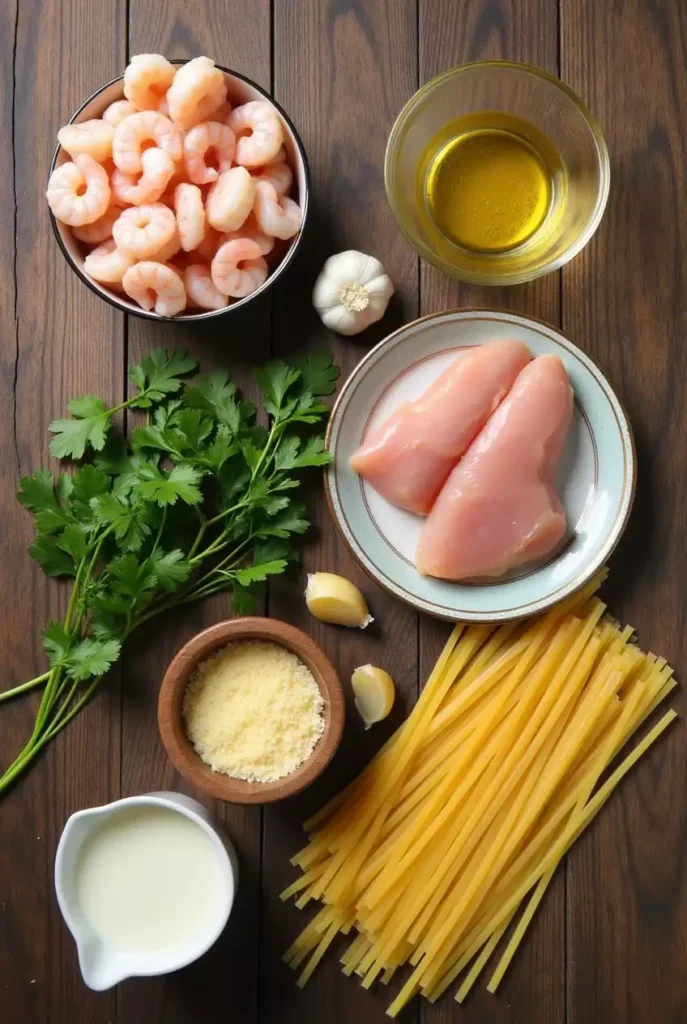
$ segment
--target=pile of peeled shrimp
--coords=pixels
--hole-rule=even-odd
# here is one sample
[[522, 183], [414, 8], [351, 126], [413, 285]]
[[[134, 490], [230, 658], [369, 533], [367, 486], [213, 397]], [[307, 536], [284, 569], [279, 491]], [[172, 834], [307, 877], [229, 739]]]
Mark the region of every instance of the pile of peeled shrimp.
[[217, 310], [256, 291], [266, 279], [270, 270], [265, 257], [275, 253], [275, 240], [287, 240], [299, 232], [302, 217], [299, 205], [287, 196], [294, 176], [286, 160], [281, 119], [268, 101], [251, 101], [233, 109], [227, 99], [226, 75], [208, 57], [198, 57], [177, 68], [161, 55], [143, 54], [133, 57], [124, 74], [124, 98], [111, 104], [100, 118], [65, 126], [58, 133], [58, 143], [72, 158], [52, 171], [46, 195], [51, 211], [89, 250], [84, 258], [84, 272], [100, 284], [124, 293], [146, 310], [168, 317], [190, 310]]

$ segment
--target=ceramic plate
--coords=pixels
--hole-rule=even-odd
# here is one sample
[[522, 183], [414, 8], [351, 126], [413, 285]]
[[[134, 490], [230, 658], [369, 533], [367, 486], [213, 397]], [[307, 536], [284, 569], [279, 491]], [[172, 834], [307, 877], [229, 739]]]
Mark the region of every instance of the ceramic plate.
[[[609, 383], [589, 358], [551, 326], [523, 316], [484, 310], [459, 310], [426, 317], [405, 326], [377, 345], [359, 364], [341, 390], [329, 423], [328, 444], [335, 457], [325, 476], [331, 513], [357, 561], [381, 586], [420, 610], [448, 620], [501, 621], [538, 613], [582, 587], [606, 561], [622, 533], [628, 519], [635, 489], [635, 455], [629, 423]], [[370, 428], [386, 418], [401, 402], [418, 397], [461, 350], [505, 337], [524, 341], [534, 356], [550, 352], [563, 358], [575, 395], [574, 416], [556, 480], [570, 528], [564, 543], [544, 564], [526, 565], [503, 577], [473, 582], [452, 583], [421, 576], [414, 570], [414, 555], [423, 519], [390, 504], [349, 468], [349, 459]]]

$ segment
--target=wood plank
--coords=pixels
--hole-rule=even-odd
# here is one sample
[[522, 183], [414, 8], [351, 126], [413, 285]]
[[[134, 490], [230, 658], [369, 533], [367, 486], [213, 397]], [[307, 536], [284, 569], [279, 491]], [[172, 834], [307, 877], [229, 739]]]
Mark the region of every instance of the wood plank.
[[[198, 1024], [223, 1019], [228, 1007], [235, 1021], [257, 1021], [258, 980], [257, 976], [261, 817], [260, 808], [243, 808], [215, 802], [211, 809], [235, 843], [240, 862], [240, 878], [237, 902], [230, 924], [212, 951], [198, 963], [176, 974], [121, 988], [119, 999], [119, 1020], [171, 1024], [192, 1020]], [[161, 5], [153, 0], [130, 0], [129, 52], [160, 52], [171, 58], [209, 55], [218, 63], [241, 72], [267, 88], [270, 83], [270, 33], [269, 0], [235, 0], [230, 6], [220, 0], [204, 0], [190, 5], [180, 0]], [[124, 794], [167, 788], [200, 795], [181, 783], [157, 741], [156, 706], [158, 685], [167, 662], [186, 639], [201, 628], [230, 616], [229, 597], [219, 597], [153, 626], [154, 640], [140, 636], [125, 661], [122, 746]], [[203, 326], [160, 325], [129, 317], [129, 364], [157, 346], [186, 348], [207, 372], [220, 366], [229, 370], [235, 380], [251, 394], [251, 368], [269, 355], [269, 302], [262, 302]]]
[[[345, 378], [368, 348], [397, 326], [417, 315], [417, 260], [395, 228], [383, 191], [383, 158], [386, 139], [397, 112], [416, 87], [416, 50], [415, 3], [302, 0], [275, 5], [274, 95], [293, 118], [304, 142], [312, 172], [312, 204], [306, 246], [275, 297], [274, 351], [283, 355], [306, 344], [331, 348]], [[304, 628], [328, 651], [350, 697], [350, 671], [367, 661], [387, 667], [397, 682], [398, 704], [389, 720], [366, 734], [350, 700], [344, 743], [322, 782], [302, 797], [265, 810], [261, 962], [261, 1021], [270, 1024], [309, 1021], [383, 1021], [391, 993], [381, 986], [368, 993], [341, 973], [338, 958], [345, 942], [332, 949], [303, 992], [296, 989], [294, 975], [279, 959], [312, 914], [280, 903], [278, 893], [295, 875], [287, 860], [304, 842], [299, 822], [353, 776], [404, 718], [417, 692], [416, 615], [380, 591], [354, 564], [337, 535], [326, 510], [319, 481], [314, 480], [311, 503], [317, 534], [308, 536], [300, 577], [271, 587], [270, 613]], [[392, 308], [382, 322], [356, 338], [341, 338], [324, 329], [312, 308], [310, 294], [315, 279], [328, 255], [352, 247], [380, 257], [398, 289]], [[367, 596], [376, 622], [363, 633], [324, 625], [311, 618], [300, 596], [307, 571], [336, 571], [357, 582]], [[416, 1020], [414, 1008], [403, 1019]]]
[[[54, 416], [63, 415], [68, 397], [86, 392], [98, 393], [115, 403], [122, 391], [123, 338], [122, 317], [95, 297], [72, 273], [53, 239], [44, 192], [57, 129], [95, 88], [114, 74], [123, 55], [124, 4], [96, 0], [65, 5], [56, 0], [16, 3], [11, 1], [0, 10], [0, 58], [4, 71], [0, 103], [4, 143], [0, 176], [0, 216], [2, 220], [0, 307], [3, 343], [0, 364], [3, 399], [0, 414], [0, 497], [5, 608], [0, 631], [4, 662], [3, 689], [39, 673], [46, 665], [38, 634], [48, 618], [65, 613], [64, 586], [46, 580], [26, 553], [31, 523], [14, 499], [19, 475], [49, 464], [47, 424]], [[119, 688], [115, 677], [0, 804], [0, 944], [6, 952], [0, 961], [0, 986], [3, 1019], [28, 1024], [74, 1020], [104, 1024], [114, 1016], [115, 994], [95, 996], [81, 982], [73, 942], [59, 915], [52, 882], [55, 846], [65, 820], [74, 810], [114, 799], [119, 792]], [[0, 743], [4, 766], [28, 740], [39, 698], [35, 695], [1, 708]]]
[[[508, 59], [528, 62], [556, 74], [558, 26], [556, 5], [544, 0], [482, 0], [478, 2], [443, 0], [419, 0], [419, 79], [421, 83], [450, 68], [465, 62], [484, 59]], [[514, 968], [505, 980], [498, 1001], [485, 992], [486, 972], [460, 1012], [451, 992], [433, 1007], [423, 1001], [421, 1012], [422, 1024], [444, 1024], [456, 1020], [494, 1024], [507, 1020], [512, 1024], [549, 1024], [562, 1020], [564, 1000], [564, 875], [558, 873], [526, 941], [522, 944]], [[462, 306], [482, 306], [508, 309], [537, 316], [557, 325], [559, 321], [559, 274], [553, 274], [526, 285], [508, 288], [478, 287], [458, 282], [423, 261], [421, 265], [421, 314]], [[420, 678], [425, 680], [446, 639], [447, 628], [423, 616], [420, 632]]]
[[[684, 355], [687, 273], [687, 232], [683, 212], [687, 170], [684, 127], [687, 116], [687, 80], [684, 57], [687, 34], [686, 6], [629, 0], [621, 5], [596, 4], [592, 0], [562, 0], [562, 68], [564, 78], [592, 108], [606, 134], [612, 163], [611, 197], [604, 221], [592, 243], [563, 273], [563, 323], [567, 334], [601, 364], [626, 407], [635, 431], [639, 462], [639, 489], [628, 531], [611, 563], [611, 577], [605, 592], [614, 614], [636, 625], [642, 644], [668, 657], [681, 673], [687, 657], [683, 610], [684, 536], [682, 510], [687, 480], [687, 464], [681, 398], [687, 383]], [[684, 766], [687, 749], [684, 726], [679, 723], [630, 777], [568, 859], [569, 1024], [611, 1020], [615, 1023], [684, 1020], [687, 1012], [687, 980], [682, 966], [687, 955], [687, 898], [678, 867], [684, 862], [687, 801]]]

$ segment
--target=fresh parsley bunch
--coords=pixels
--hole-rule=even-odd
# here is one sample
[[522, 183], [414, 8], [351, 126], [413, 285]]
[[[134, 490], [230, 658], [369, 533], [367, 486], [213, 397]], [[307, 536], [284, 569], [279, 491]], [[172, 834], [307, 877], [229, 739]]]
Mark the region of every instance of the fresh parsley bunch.
[[[282, 573], [293, 556], [292, 537], [308, 529], [303, 505], [295, 499], [300, 484], [294, 473], [304, 468], [328, 464], [321, 427], [329, 409], [319, 399], [333, 391], [338, 372], [327, 353], [312, 353], [293, 368], [278, 360], [256, 372], [268, 425], [257, 422], [255, 405], [241, 398], [224, 370], [186, 381], [197, 365], [185, 353], [158, 349], [129, 371], [137, 394], [111, 409], [97, 396], [88, 395], [69, 402], [70, 417], [52, 422], [51, 454], [77, 462], [74, 474], [40, 470], [22, 479], [18, 499], [35, 517], [35, 540], [29, 552], [49, 577], [71, 577], [71, 592], [64, 622], [50, 621], [42, 634], [50, 668], [36, 678], [0, 694], [0, 702], [36, 687], [44, 687], [32, 735], [21, 753], [0, 777], [0, 792], [7, 788], [48, 742], [79, 712], [120, 654], [123, 642], [138, 626], [164, 611], [230, 588], [234, 613], [245, 614], [254, 608], [254, 587], [271, 575]], [[146, 410], [146, 425], [135, 428], [128, 440], [112, 424], [113, 415], [124, 409]]]

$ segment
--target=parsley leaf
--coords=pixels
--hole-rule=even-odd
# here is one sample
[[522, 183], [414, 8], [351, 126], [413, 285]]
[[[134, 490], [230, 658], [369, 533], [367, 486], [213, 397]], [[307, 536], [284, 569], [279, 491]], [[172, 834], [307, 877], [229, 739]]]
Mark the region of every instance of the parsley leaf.
[[42, 632], [42, 642], [45, 650], [49, 657], [51, 665], [62, 662], [66, 656], [71, 643], [71, 638], [69, 633], [63, 624], [55, 620], [50, 620], [46, 625]]
[[257, 532], [257, 536], [264, 537], [270, 536], [274, 537], [285, 538], [291, 533], [303, 534], [310, 524], [303, 516], [304, 508], [300, 505], [290, 503], [290, 507], [279, 513], [260, 526]]
[[40, 534], [29, 548], [29, 553], [40, 565], [46, 575], [51, 577], [76, 576], [76, 566], [72, 557], [64, 550], [60, 546], [56, 537], [45, 534]]
[[141, 360], [139, 364], [130, 369], [129, 376], [140, 392], [140, 396], [129, 403], [135, 407], [148, 408], [154, 402], [161, 401], [168, 395], [178, 392], [182, 385], [181, 377], [193, 371], [198, 364], [183, 351], [173, 351], [169, 353], [166, 349], [159, 348]]
[[239, 444], [232, 439], [229, 429], [225, 424], [221, 424], [217, 431], [214, 441], [205, 448], [202, 454], [198, 454], [194, 461], [215, 474], [217, 474], [227, 460], [240, 451]]
[[157, 502], [160, 506], [173, 505], [179, 498], [188, 504], [198, 504], [202, 499], [202, 494], [198, 485], [202, 475], [200, 471], [188, 464], [178, 464], [169, 473], [154, 466], [150, 465], [143, 466], [139, 471], [139, 478], [136, 488], [137, 494], [146, 500]]
[[295, 467], [301, 442], [296, 435], [284, 437], [281, 442], [275, 456], [275, 468], [278, 470], [287, 470]]
[[209, 413], [219, 421], [229, 427], [233, 433], [237, 433], [240, 425], [241, 413], [236, 397], [236, 385], [229, 380], [227, 372], [223, 370], [218, 370], [208, 376], [202, 375], [195, 378], [194, 385], [186, 388], [184, 395], [184, 402], [189, 407]]
[[263, 562], [238, 570], [234, 574], [235, 578], [241, 586], [247, 586], [255, 582], [260, 582], [266, 580], [268, 576], [283, 573], [287, 567], [287, 561], [283, 559], [266, 562]]
[[87, 462], [74, 475], [71, 496], [73, 502], [79, 503], [83, 506], [89, 506], [92, 499], [109, 491], [110, 485], [107, 473], [103, 470]]
[[329, 395], [333, 393], [340, 371], [338, 367], [334, 365], [330, 353], [326, 350], [314, 350], [296, 360], [296, 366], [300, 369], [303, 386], [313, 395]]
[[106, 673], [119, 656], [122, 644], [115, 640], [101, 640], [93, 638], [87, 638], [82, 640], [70, 650], [65, 660], [67, 675], [76, 681], [82, 681], [94, 676], [100, 676]]
[[255, 377], [263, 393], [263, 400], [265, 408], [269, 415], [276, 417], [284, 414], [283, 406], [286, 393], [293, 384], [300, 378], [301, 374], [299, 370], [288, 367], [284, 362], [278, 360], [267, 363], [264, 368], [255, 371]]
[[257, 603], [255, 594], [248, 588], [242, 585], [235, 579], [232, 586], [232, 598], [231, 607], [232, 613], [238, 616], [242, 616], [249, 615], [255, 612]]
[[178, 439], [172, 431], [153, 425], [135, 429], [132, 438], [132, 443], [135, 450], [143, 448], [158, 449], [181, 458], [181, 453], [178, 446]]
[[78, 524], [69, 524], [62, 532], [57, 541], [59, 548], [71, 556], [75, 563], [79, 563], [86, 553], [87, 547], [87, 541], [86, 534], [83, 527]]
[[115, 594], [135, 599], [145, 592], [153, 589], [156, 584], [156, 577], [149, 569], [148, 560], [140, 561], [134, 553], [127, 553], [116, 558], [106, 566], [106, 572], [113, 579], [112, 589]]
[[331, 461], [331, 455], [324, 450], [324, 442], [323, 438], [316, 436], [310, 438], [299, 453], [300, 442], [298, 438], [290, 437], [285, 438], [278, 451], [275, 460], [276, 469], [287, 470], [328, 465]]
[[264, 562], [269, 562], [279, 560], [289, 560], [294, 552], [289, 541], [284, 539], [273, 537], [268, 537], [263, 539], [256, 539], [254, 546], [254, 563], [257, 564]]
[[83, 456], [87, 446], [100, 451], [105, 444], [110, 415], [100, 397], [87, 395], [70, 401], [67, 407], [74, 418], [53, 420], [48, 429], [54, 436], [50, 444], [50, 452], [54, 457], [79, 459]]
[[159, 549], [151, 553], [148, 562], [148, 566], [158, 585], [168, 591], [174, 591], [179, 585], [187, 580], [191, 571], [191, 565], [181, 550], [177, 549], [167, 552]]
[[102, 524], [113, 528], [115, 537], [125, 551], [138, 551], [151, 532], [146, 511], [123, 495], [111, 494], [105, 494], [93, 500], [93, 507], [96, 518]]
[[30, 511], [36, 511], [50, 509], [57, 507], [57, 502], [54, 491], [54, 482], [52, 474], [48, 469], [36, 471], [33, 475], [22, 477], [20, 481], [20, 488], [17, 497], [21, 504]]

